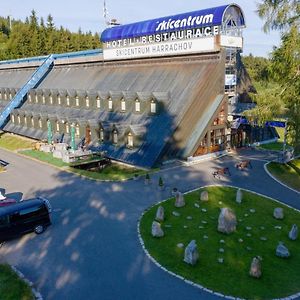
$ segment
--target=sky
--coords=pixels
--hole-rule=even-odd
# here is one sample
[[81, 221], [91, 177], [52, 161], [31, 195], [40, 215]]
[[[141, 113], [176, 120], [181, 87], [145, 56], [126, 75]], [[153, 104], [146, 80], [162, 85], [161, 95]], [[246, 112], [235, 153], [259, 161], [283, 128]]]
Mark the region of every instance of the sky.
[[[12, 16], [12, 18], [24, 20], [31, 12], [33, 8], [39, 17], [46, 19], [49, 14], [53, 16], [56, 27], [64, 26], [72, 31], [76, 31], [80, 28], [85, 32], [89, 31], [101, 33], [105, 28], [105, 24], [103, 14], [103, 4], [104, 0], [88, 0], [84, 1], [74, 0], [52, 0], [48, 1], [38, 0], [27, 0], [23, 1], [17, 0], [0, 0], [0, 16]], [[213, 7], [233, 3], [229, 1], [208, 0], [210, 1], [184, 0], [150, 0], [152, 1], [130, 0], [125, 1], [117, 0], [105, 0], [109, 18], [115, 18], [123, 24], [136, 22], [161, 17]], [[268, 57], [274, 46], [279, 46], [280, 42], [280, 36], [279, 32], [273, 32], [266, 34], [262, 31], [263, 21], [259, 18], [255, 12], [258, 1], [246, 0], [235, 0], [234, 3], [238, 4], [244, 12], [247, 26], [244, 30], [244, 49], [243, 54], [248, 55], [251, 53], [256, 56]]]

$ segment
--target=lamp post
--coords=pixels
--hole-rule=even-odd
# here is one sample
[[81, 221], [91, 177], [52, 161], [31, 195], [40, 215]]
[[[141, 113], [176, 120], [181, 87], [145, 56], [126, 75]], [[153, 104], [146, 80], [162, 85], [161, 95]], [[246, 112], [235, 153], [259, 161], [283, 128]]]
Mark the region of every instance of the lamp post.
[[48, 120], [47, 122], [48, 136], [47, 134], [48, 140], [48, 144], [51, 144], [52, 142], [53, 135], [52, 132], [52, 126], [50, 120]]
[[76, 150], [75, 137], [75, 125], [73, 122], [71, 125], [71, 148], [74, 152]]

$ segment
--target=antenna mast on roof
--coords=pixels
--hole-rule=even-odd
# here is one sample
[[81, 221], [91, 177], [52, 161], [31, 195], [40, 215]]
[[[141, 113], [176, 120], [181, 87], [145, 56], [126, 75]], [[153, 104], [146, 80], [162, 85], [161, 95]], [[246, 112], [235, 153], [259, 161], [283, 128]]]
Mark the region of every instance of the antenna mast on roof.
[[109, 16], [108, 11], [106, 5], [106, 0], [104, 0], [103, 7], [103, 15], [105, 22], [106, 25], [109, 26], [113, 26], [120, 25], [120, 24], [117, 20], [116, 18], [112, 18], [110, 21], [108, 18], [108, 14]]

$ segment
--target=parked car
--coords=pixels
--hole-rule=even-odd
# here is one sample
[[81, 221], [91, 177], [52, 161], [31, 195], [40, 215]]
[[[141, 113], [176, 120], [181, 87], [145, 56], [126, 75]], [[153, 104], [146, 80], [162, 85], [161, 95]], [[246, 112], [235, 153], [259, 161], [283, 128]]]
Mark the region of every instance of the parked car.
[[2, 242], [33, 231], [37, 234], [42, 233], [51, 223], [50, 214], [52, 209], [50, 204], [48, 200], [39, 196], [38, 198], [27, 200], [22, 201], [15, 204], [3, 207], [0, 207], [0, 242]]

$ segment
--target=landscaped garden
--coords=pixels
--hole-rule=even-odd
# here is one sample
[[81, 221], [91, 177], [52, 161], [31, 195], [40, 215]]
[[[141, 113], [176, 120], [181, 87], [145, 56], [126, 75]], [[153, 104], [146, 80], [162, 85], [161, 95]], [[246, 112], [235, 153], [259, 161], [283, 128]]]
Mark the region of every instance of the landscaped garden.
[[276, 178], [280, 181], [294, 189], [299, 191], [300, 193], [300, 159], [296, 159], [286, 164], [282, 164], [274, 162], [269, 163], [267, 166], [268, 171]]
[[98, 180], [123, 180], [131, 178], [135, 176], [145, 175], [146, 171], [128, 167], [120, 165], [113, 163], [107, 166], [101, 170], [95, 170], [91, 171], [87, 170], [83, 170], [71, 167], [68, 163], [64, 163], [61, 159], [55, 158], [53, 157], [52, 153], [46, 153], [41, 151], [35, 150], [26, 150], [19, 152], [22, 154], [50, 164], [58, 167], [62, 167], [67, 170], [79, 175]]
[[13, 300], [17, 299], [24, 300], [31, 300], [35, 299], [30, 288], [26, 283], [17, 276], [15, 272], [14, 273], [8, 265], [1, 265], [0, 263], [0, 299], [3, 300]]
[[[293, 224], [300, 225], [300, 213], [279, 203], [246, 191], [242, 191], [243, 196], [241, 204], [236, 202], [236, 189], [228, 187], [207, 187], [209, 201], [201, 201], [199, 195], [202, 190], [195, 191], [184, 195], [185, 206], [178, 208], [174, 206], [175, 199], [171, 198], [150, 208], [141, 219], [139, 228], [145, 247], [151, 256], [160, 264], [170, 271], [209, 289], [228, 295], [250, 299], [266, 299], [289, 296], [300, 291], [300, 240], [291, 240], [288, 236]], [[218, 231], [218, 220], [220, 209], [228, 206], [235, 213], [237, 222], [236, 231], [230, 234], [225, 234]], [[185, 248], [192, 240], [196, 241], [199, 257], [196, 265], [191, 265], [184, 262]], [[153, 237], [151, 230], [159, 206], [164, 207], [164, 221], [160, 222], [164, 237]], [[262, 274], [260, 278], [255, 278], [248, 275], [253, 257], [261, 257]], [[291, 254], [289, 258], [276, 257], [276, 252], [279, 242], [283, 242]], [[277, 219], [272, 216], [275, 208], [282, 208], [284, 213], [284, 219]]]

